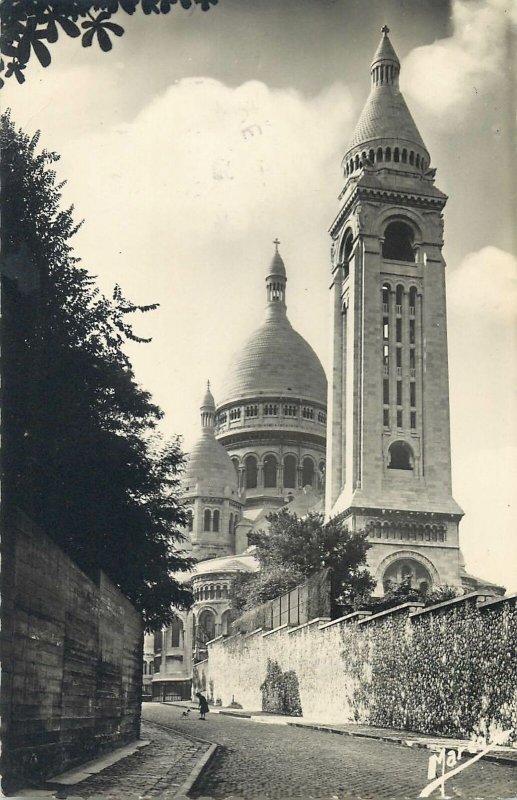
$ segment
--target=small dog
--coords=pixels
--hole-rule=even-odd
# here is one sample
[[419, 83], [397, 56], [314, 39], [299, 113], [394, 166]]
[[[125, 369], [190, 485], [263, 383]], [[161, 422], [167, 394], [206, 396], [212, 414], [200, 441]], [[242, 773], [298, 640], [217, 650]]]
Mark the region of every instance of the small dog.
[[191, 709], [189, 708], [183, 711], [181, 716], [187, 718], [189, 715], [191, 711]]

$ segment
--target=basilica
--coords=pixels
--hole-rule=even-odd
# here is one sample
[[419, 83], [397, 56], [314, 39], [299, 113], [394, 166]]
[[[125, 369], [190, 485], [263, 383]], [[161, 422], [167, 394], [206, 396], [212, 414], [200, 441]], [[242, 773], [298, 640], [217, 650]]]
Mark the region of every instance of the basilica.
[[331, 374], [328, 381], [313, 348], [292, 327], [287, 316], [287, 272], [277, 242], [265, 278], [266, 309], [263, 324], [252, 333], [231, 365], [219, 398], [214, 398], [208, 385], [200, 409], [200, 437], [191, 452], [183, 486], [192, 551], [198, 563], [191, 578], [195, 600], [193, 611], [181, 615], [174, 625], [147, 642], [143, 679], [155, 699], [189, 697], [193, 661], [206, 657], [206, 642], [228, 633], [230, 617], [229, 589], [236, 572], [257, 570], [257, 562], [247, 546], [250, 531], [267, 528], [267, 514], [285, 505], [299, 516], [315, 510], [340, 519], [351, 530], [367, 530], [369, 541], [368, 566], [376, 581], [376, 593], [381, 595], [387, 582], [410, 578], [413, 584], [426, 589], [446, 584], [472, 590], [480, 584], [465, 572], [459, 544], [459, 523], [463, 513], [452, 496], [450, 449], [445, 264], [442, 254], [444, 195], [436, 186], [430, 155], [399, 89], [400, 63], [385, 28], [371, 64], [371, 91], [342, 160], [343, 183], [337, 214], [330, 227]]

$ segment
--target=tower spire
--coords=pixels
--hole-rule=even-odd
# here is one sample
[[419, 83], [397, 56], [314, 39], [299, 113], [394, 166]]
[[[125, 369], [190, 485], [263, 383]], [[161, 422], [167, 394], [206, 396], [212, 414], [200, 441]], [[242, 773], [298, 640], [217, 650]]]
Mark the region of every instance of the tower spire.
[[400, 62], [388, 36], [389, 30], [389, 26], [385, 25], [381, 28], [382, 34], [381, 40], [375, 53], [370, 67], [370, 71], [372, 80], [372, 87], [385, 86], [385, 85], [398, 86], [398, 78], [400, 70]]
[[285, 299], [286, 297], [286, 285], [287, 279], [285, 266], [278, 249], [280, 242], [277, 237], [272, 241], [275, 246], [275, 251], [266, 278], [266, 289], [267, 313], [285, 313], [286, 307]]
[[210, 389], [210, 380], [207, 380], [207, 388], [200, 408], [201, 416], [201, 425], [203, 432], [208, 431], [213, 432], [215, 427], [215, 401]]

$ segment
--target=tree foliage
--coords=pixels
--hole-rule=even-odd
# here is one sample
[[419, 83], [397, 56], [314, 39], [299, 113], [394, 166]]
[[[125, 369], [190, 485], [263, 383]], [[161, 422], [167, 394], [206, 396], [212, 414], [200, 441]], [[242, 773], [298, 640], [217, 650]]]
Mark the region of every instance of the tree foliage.
[[[25, 81], [24, 71], [33, 53], [43, 67], [47, 67], [52, 62], [49, 46], [57, 42], [60, 35], [81, 39], [82, 47], [90, 47], [95, 41], [103, 52], [112, 50], [112, 36], [121, 37], [124, 33], [124, 28], [111, 20], [114, 15], [121, 12], [132, 15], [139, 6], [145, 15], [168, 14], [178, 0], [73, 0], [4, 0], [0, 5], [0, 18], [1, 28], [0, 43], [2, 55], [9, 59], [5, 65], [2, 58], [0, 73], [5, 70], [5, 78], [15, 76], [19, 84]], [[179, 0], [181, 6], [184, 10], [199, 7], [205, 12], [219, 0]]]
[[260, 565], [260, 571], [255, 574], [246, 574], [239, 577], [232, 590], [234, 607], [240, 610], [247, 609], [285, 593], [314, 573], [327, 567], [332, 568], [335, 602], [348, 608], [354, 607], [361, 599], [369, 597], [375, 583], [366, 567], [366, 555], [370, 546], [365, 533], [348, 531], [341, 523], [333, 519], [324, 524], [323, 514], [313, 512], [301, 518], [285, 509], [268, 515], [269, 530], [250, 534], [249, 538], [250, 544], [255, 546], [255, 553]]
[[407, 602], [417, 602], [422, 603], [426, 606], [437, 604], [457, 597], [461, 594], [461, 590], [456, 587], [445, 585], [438, 586], [431, 589], [423, 589], [413, 586], [411, 581], [411, 577], [408, 576], [400, 582], [389, 581], [384, 594], [381, 598], [376, 598], [363, 604], [361, 608], [366, 608], [371, 610], [375, 613], [390, 609]]
[[156, 431], [162, 412], [136, 381], [123, 346], [129, 339], [139, 341], [129, 320], [132, 314], [151, 311], [155, 305], [140, 306], [127, 301], [117, 286], [112, 300], [103, 296], [73, 253], [70, 241], [77, 229], [71, 209], [63, 210], [54, 168], [58, 155], [38, 149], [38, 135], [31, 138], [15, 127], [8, 114], [1, 119], [1, 185], [3, 260], [3, 459], [5, 499], [9, 505], [23, 508], [89, 575], [102, 567], [144, 616], [150, 629], [172, 618], [171, 603], [184, 608], [192, 604], [192, 595], [171, 574], [191, 567], [191, 562], [180, 549], [185, 516], [177, 498], [179, 474], [184, 460], [178, 440], [162, 441]]

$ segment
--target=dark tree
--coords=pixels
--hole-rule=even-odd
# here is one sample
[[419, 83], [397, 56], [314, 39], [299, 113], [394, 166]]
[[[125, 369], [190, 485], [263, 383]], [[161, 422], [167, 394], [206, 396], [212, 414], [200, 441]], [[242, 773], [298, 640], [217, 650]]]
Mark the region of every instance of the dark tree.
[[311, 513], [301, 518], [285, 509], [268, 516], [269, 530], [250, 534], [249, 541], [256, 549], [256, 556], [260, 564], [260, 573], [240, 576], [233, 590], [235, 607], [248, 608], [285, 593], [314, 573], [328, 567], [333, 570], [334, 602], [347, 608], [351, 608], [370, 595], [375, 583], [366, 567], [366, 555], [370, 546], [365, 533], [348, 531], [340, 522], [332, 519], [325, 524], [323, 514]]
[[162, 412], [136, 382], [124, 346], [128, 339], [138, 340], [128, 319], [131, 315], [152, 310], [155, 306], [137, 306], [126, 300], [118, 286], [111, 301], [99, 292], [90, 274], [80, 266], [69, 243], [77, 228], [71, 210], [62, 210], [60, 188], [53, 167], [59, 156], [38, 149], [38, 134], [31, 139], [16, 128], [7, 114], [1, 120], [1, 174], [3, 307], [2, 322], [3, 378], [2, 440], [4, 502], [25, 511], [91, 576], [101, 567], [142, 613], [151, 629], [172, 619], [171, 604], [184, 608], [192, 604], [192, 594], [171, 575], [192, 565], [181, 550], [184, 513], [177, 499], [179, 475], [184, 459], [178, 440], [163, 442], [156, 431]]
[[[24, 70], [33, 53], [44, 68], [51, 64], [51, 54], [48, 45], [54, 44], [61, 34], [75, 38], [81, 37], [82, 47], [90, 47], [95, 40], [104, 53], [112, 49], [112, 36], [121, 37], [124, 33], [124, 27], [110, 20], [120, 11], [132, 15], [139, 6], [145, 15], [168, 14], [178, 0], [97, 0], [52, 0], [3, 0], [0, 5], [0, 17], [1, 31], [0, 42], [2, 55], [9, 59], [5, 65], [2, 59], [0, 73], [5, 70], [5, 77], [15, 76], [20, 84], [25, 81]], [[205, 12], [219, 0], [179, 0], [182, 9], [189, 9], [197, 5]]]

